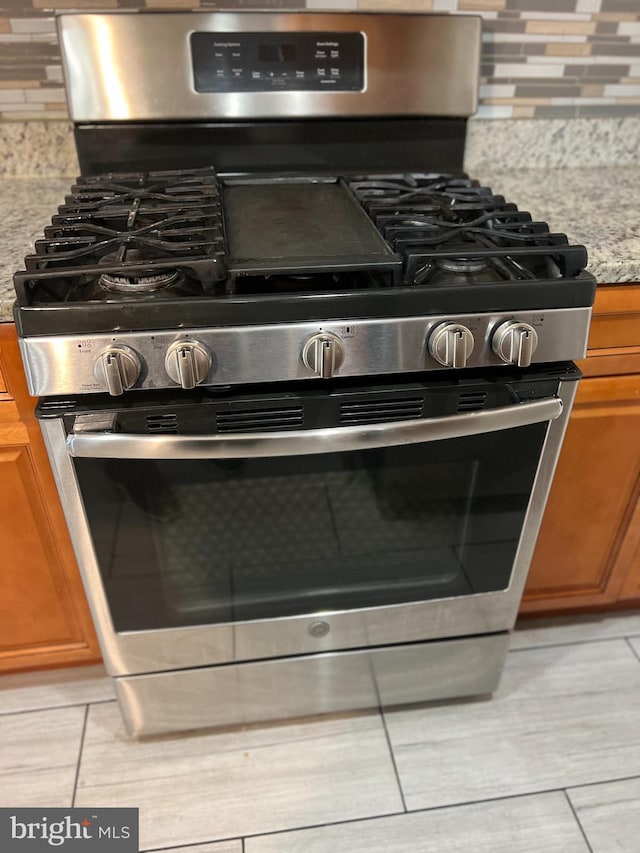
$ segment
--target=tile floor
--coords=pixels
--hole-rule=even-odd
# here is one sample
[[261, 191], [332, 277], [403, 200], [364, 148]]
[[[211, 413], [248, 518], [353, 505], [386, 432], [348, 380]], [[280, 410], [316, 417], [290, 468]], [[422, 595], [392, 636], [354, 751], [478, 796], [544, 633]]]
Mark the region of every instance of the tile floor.
[[468, 853], [566, 853], [640, 851], [640, 612], [525, 622], [516, 630], [502, 684], [493, 699], [418, 706], [381, 714], [377, 711], [139, 741], [126, 738], [109, 682], [99, 667], [0, 677], [0, 806], [134, 806], [140, 808], [140, 842], [142, 851], [178, 850], [184, 853]]

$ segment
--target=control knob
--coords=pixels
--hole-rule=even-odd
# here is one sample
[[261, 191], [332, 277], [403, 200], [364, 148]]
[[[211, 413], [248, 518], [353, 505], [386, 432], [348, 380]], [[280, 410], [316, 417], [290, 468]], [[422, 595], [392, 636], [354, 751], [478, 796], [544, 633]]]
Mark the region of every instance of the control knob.
[[323, 378], [329, 378], [334, 375], [344, 360], [344, 348], [339, 338], [331, 333], [321, 332], [310, 337], [305, 343], [302, 354], [303, 362], [309, 371]]
[[532, 358], [538, 344], [538, 336], [534, 328], [529, 323], [514, 321], [506, 321], [496, 328], [491, 341], [493, 351], [505, 362], [513, 364], [519, 367], [527, 367], [531, 364]]
[[435, 327], [429, 338], [428, 345], [429, 352], [436, 361], [445, 366], [455, 368], [464, 368], [474, 348], [474, 339], [470, 330], [465, 326], [452, 322], [444, 322]]
[[202, 382], [207, 378], [212, 362], [211, 356], [207, 348], [202, 344], [196, 341], [177, 341], [171, 345], [167, 351], [165, 359], [165, 369], [170, 378], [184, 389], [192, 389]]
[[122, 395], [124, 391], [129, 389], [134, 385], [141, 373], [141, 360], [135, 351], [129, 347], [120, 345], [112, 345], [98, 354], [94, 364], [94, 375], [97, 381], [113, 396]]

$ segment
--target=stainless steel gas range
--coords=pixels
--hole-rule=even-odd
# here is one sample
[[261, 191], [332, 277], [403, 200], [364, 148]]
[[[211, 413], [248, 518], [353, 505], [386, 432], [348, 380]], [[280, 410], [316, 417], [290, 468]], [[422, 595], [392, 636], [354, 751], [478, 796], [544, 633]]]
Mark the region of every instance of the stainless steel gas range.
[[571, 361], [584, 355], [595, 281], [586, 271], [586, 250], [462, 174], [466, 118], [476, 107], [480, 19], [433, 15], [121, 13], [64, 15], [58, 21], [82, 174], [15, 279], [22, 353], [105, 658], [130, 733], [145, 734], [493, 692], [498, 682], [580, 372]]

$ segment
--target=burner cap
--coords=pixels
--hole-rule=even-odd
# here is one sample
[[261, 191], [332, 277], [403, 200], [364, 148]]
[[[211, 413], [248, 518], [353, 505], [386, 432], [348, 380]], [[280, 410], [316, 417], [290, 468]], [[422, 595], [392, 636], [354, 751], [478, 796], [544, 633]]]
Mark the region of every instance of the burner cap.
[[174, 285], [180, 278], [180, 273], [175, 270], [167, 270], [154, 275], [125, 275], [117, 273], [104, 273], [99, 276], [99, 285], [107, 290], [122, 293], [144, 293], [153, 292]]
[[481, 258], [438, 258], [437, 263], [438, 267], [443, 270], [456, 273], [477, 273], [483, 271], [487, 266], [486, 260]]
[[126, 246], [126, 249], [103, 256], [99, 262], [120, 267], [116, 271], [102, 273], [98, 279], [98, 285], [106, 290], [118, 293], [151, 293], [175, 285], [182, 277], [180, 272], [174, 269], [164, 269], [155, 273], [131, 268], [132, 264], [142, 263], [146, 260], [139, 248]]

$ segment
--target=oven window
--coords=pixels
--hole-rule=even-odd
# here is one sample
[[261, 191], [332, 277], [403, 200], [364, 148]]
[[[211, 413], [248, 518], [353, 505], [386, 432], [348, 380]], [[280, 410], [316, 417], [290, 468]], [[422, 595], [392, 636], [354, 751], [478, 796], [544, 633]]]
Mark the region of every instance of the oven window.
[[472, 437], [376, 450], [282, 458], [180, 461], [80, 459], [74, 461], [114, 625], [118, 631], [228, 622], [378, 606], [507, 589], [547, 425], [543, 423]]

